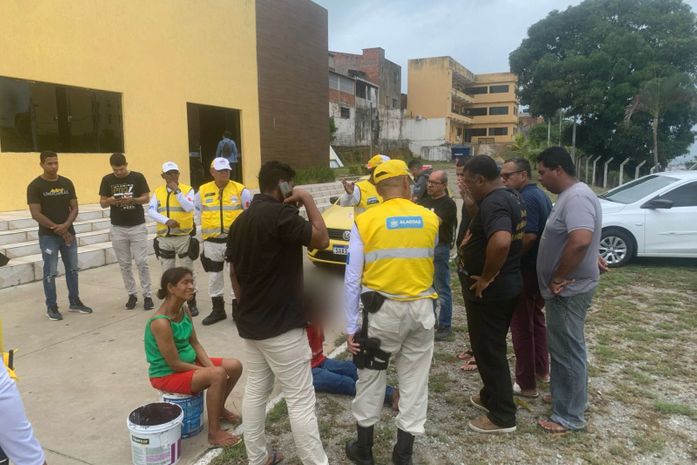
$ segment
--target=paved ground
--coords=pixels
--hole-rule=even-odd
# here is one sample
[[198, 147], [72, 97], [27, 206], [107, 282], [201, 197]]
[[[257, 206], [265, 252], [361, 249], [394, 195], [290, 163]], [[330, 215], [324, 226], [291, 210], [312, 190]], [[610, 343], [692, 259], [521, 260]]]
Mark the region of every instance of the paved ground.
[[[42, 282], [31, 283], [0, 291], [1, 308], [6, 348], [17, 348], [16, 365], [20, 377], [19, 386], [29, 418], [45, 450], [49, 465], [105, 464], [124, 465], [131, 463], [131, 452], [126, 420], [129, 413], [138, 406], [159, 400], [158, 393], [149, 384], [143, 348], [143, 333], [145, 321], [153, 313], [142, 311], [142, 298], [136, 310], [124, 310], [126, 297], [117, 264], [80, 272], [81, 299], [96, 310], [92, 315], [69, 313], [67, 309], [67, 292], [64, 279], [58, 279], [59, 304], [65, 319], [57, 323], [46, 319]], [[198, 335], [209, 354], [244, 359], [241, 340], [233, 323], [229, 319], [212, 326], [195, 325]], [[208, 448], [205, 432], [183, 442], [182, 465], [190, 464]], [[342, 275], [313, 267], [306, 259], [306, 278], [316, 285], [341, 286]], [[205, 274], [197, 261], [200, 316], [195, 321], [206, 315], [210, 308]], [[244, 374], [228, 401], [227, 407], [239, 412], [246, 378]], [[151, 267], [154, 290], [159, 286], [160, 266], [151, 256]], [[331, 331], [327, 337], [330, 347], [335, 339]], [[230, 298], [226, 296], [228, 315], [230, 310]]]

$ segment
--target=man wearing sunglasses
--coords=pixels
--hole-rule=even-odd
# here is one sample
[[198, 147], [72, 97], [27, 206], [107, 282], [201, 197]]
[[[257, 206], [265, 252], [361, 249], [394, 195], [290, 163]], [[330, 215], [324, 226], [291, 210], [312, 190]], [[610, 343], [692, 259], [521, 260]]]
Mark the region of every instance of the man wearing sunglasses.
[[416, 203], [434, 212], [438, 217], [440, 221], [438, 236], [438, 243], [435, 249], [434, 262], [435, 271], [434, 280], [434, 286], [438, 295], [439, 309], [437, 329], [435, 335], [435, 341], [441, 341], [447, 339], [451, 334], [452, 303], [449, 262], [454, 233], [457, 223], [457, 207], [454, 201], [447, 193], [448, 180], [446, 171], [439, 170], [431, 172], [427, 181], [427, 194]]
[[549, 358], [547, 346], [545, 319], [542, 309], [544, 304], [538, 285], [536, 266], [539, 244], [548, 217], [552, 208], [550, 199], [531, 179], [531, 165], [526, 159], [515, 158], [505, 161], [501, 169], [501, 177], [504, 185], [519, 192], [527, 213], [521, 262], [521, 270], [523, 278], [523, 289], [513, 314], [510, 326], [516, 360], [514, 393], [523, 397], [534, 398], [538, 397], [536, 381], [547, 381], [549, 377]]

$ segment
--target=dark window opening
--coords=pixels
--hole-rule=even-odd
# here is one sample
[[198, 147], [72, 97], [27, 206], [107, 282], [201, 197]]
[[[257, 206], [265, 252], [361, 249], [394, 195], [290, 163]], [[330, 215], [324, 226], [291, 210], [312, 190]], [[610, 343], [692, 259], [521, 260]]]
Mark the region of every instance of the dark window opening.
[[488, 93], [488, 88], [485, 86], [480, 86], [476, 87], [469, 87], [465, 88], [465, 93], [472, 95], [480, 94], [484, 94]]
[[486, 107], [483, 107], [479, 108], [467, 108], [464, 113], [468, 116], [483, 116], [487, 115], [487, 109]]
[[350, 108], [346, 107], [340, 107], [340, 117], [344, 119], [346, 119], [350, 118]]
[[123, 134], [122, 99], [120, 93], [11, 78], [0, 77], [0, 143], [3, 152], [33, 152], [47, 150], [72, 153], [96, 153], [123, 152]]
[[489, 110], [489, 115], [507, 115], [508, 113], [508, 107], [506, 106], [500, 106], [496, 107], [490, 107]]
[[488, 135], [491, 136], [504, 136], [508, 135], [508, 127], [500, 127], [496, 128], [489, 128], [489, 132]]
[[486, 128], [469, 128], [465, 129], [464, 134], [465, 142], [471, 142], [473, 137], [483, 136], [487, 136], [487, 132]]
[[509, 92], [509, 85], [491, 85], [489, 89], [489, 93], [505, 93]]
[[367, 87], [365, 83], [360, 81], [356, 81], [356, 96], [360, 98], [366, 99], [367, 97]]

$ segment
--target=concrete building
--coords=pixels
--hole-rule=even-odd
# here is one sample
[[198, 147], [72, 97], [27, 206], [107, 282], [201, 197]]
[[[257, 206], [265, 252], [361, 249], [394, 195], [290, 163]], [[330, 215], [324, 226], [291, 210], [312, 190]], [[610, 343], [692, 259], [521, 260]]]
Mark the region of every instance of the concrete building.
[[511, 73], [475, 74], [450, 57], [446, 56], [408, 60], [408, 78], [407, 119], [404, 123], [404, 135], [409, 141], [410, 151], [426, 159], [440, 159], [449, 158], [450, 144], [465, 144], [494, 146], [512, 142], [517, 126], [518, 103], [515, 92], [517, 83], [516, 76]]
[[379, 95], [375, 109], [377, 114], [373, 116], [374, 120], [373, 125], [373, 145], [385, 148], [392, 142], [402, 139], [402, 124], [403, 112], [401, 88], [401, 66], [385, 58], [385, 50], [379, 47], [363, 49], [360, 55], [334, 51], [330, 52], [330, 69], [336, 73], [351, 77], [359, 78], [371, 83], [379, 88]]
[[336, 130], [334, 134], [333, 144], [340, 146], [368, 146], [376, 140], [379, 126], [377, 104], [379, 96], [379, 88], [374, 84], [362, 78], [348, 76], [329, 70], [329, 116], [333, 119]]
[[80, 203], [96, 203], [100, 177], [110, 171], [108, 159], [111, 152], [125, 151], [130, 167], [145, 174], [152, 188], [159, 184], [161, 163], [168, 159], [178, 163], [183, 172], [182, 181], [196, 184], [207, 179], [208, 166], [223, 131], [231, 130], [242, 154], [242, 181], [253, 188], [261, 161], [276, 158], [299, 166], [326, 165], [328, 149], [326, 109], [327, 95], [327, 11], [308, 0], [264, 0], [203, 2], [75, 0], [71, 2], [38, 1], [4, 3], [0, 23], [0, 49], [4, 50], [0, 64], [0, 171], [5, 173], [0, 211], [26, 209], [26, 185], [40, 173], [38, 152], [51, 149], [60, 153], [61, 174], [74, 179]]

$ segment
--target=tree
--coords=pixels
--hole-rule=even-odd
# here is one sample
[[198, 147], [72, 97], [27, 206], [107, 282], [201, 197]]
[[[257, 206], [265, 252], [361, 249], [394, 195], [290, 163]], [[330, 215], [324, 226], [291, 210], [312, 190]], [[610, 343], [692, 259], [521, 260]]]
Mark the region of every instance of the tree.
[[642, 84], [639, 92], [626, 107], [625, 118], [625, 124], [629, 124], [633, 115], [639, 112], [647, 114], [651, 117], [651, 123], [653, 139], [653, 165], [659, 165], [658, 135], [661, 118], [667, 111], [681, 104], [688, 108], [694, 105], [695, 99], [695, 87], [688, 76], [681, 74], [675, 74], [666, 78], [655, 78]]
[[[511, 71], [518, 75], [520, 103], [529, 105], [531, 113], [549, 118], [562, 108], [565, 115], [576, 115], [580, 121], [577, 127], [577, 146], [587, 153], [620, 159], [629, 156], [641, 161], [650, 157], [653, 146], [650, 115], [638, 114], [624, 125], [625, 108], [639, 92], [643, 83], [655, 78], [666, 78], [680, 72], [693, 78], [697, 75], [697, 22], [691, 8], [681, 0], [585, 0], [579, 5], [570, 7], [562, 12], [556, 10], [528, 29], [528, 36], [510, 56]], [[656, 137], [665, 161], [685, 152], [694, 139], [691, 129], [697, 122], [697, 107], [687, 105], [674, 105], [663, 113]]]

